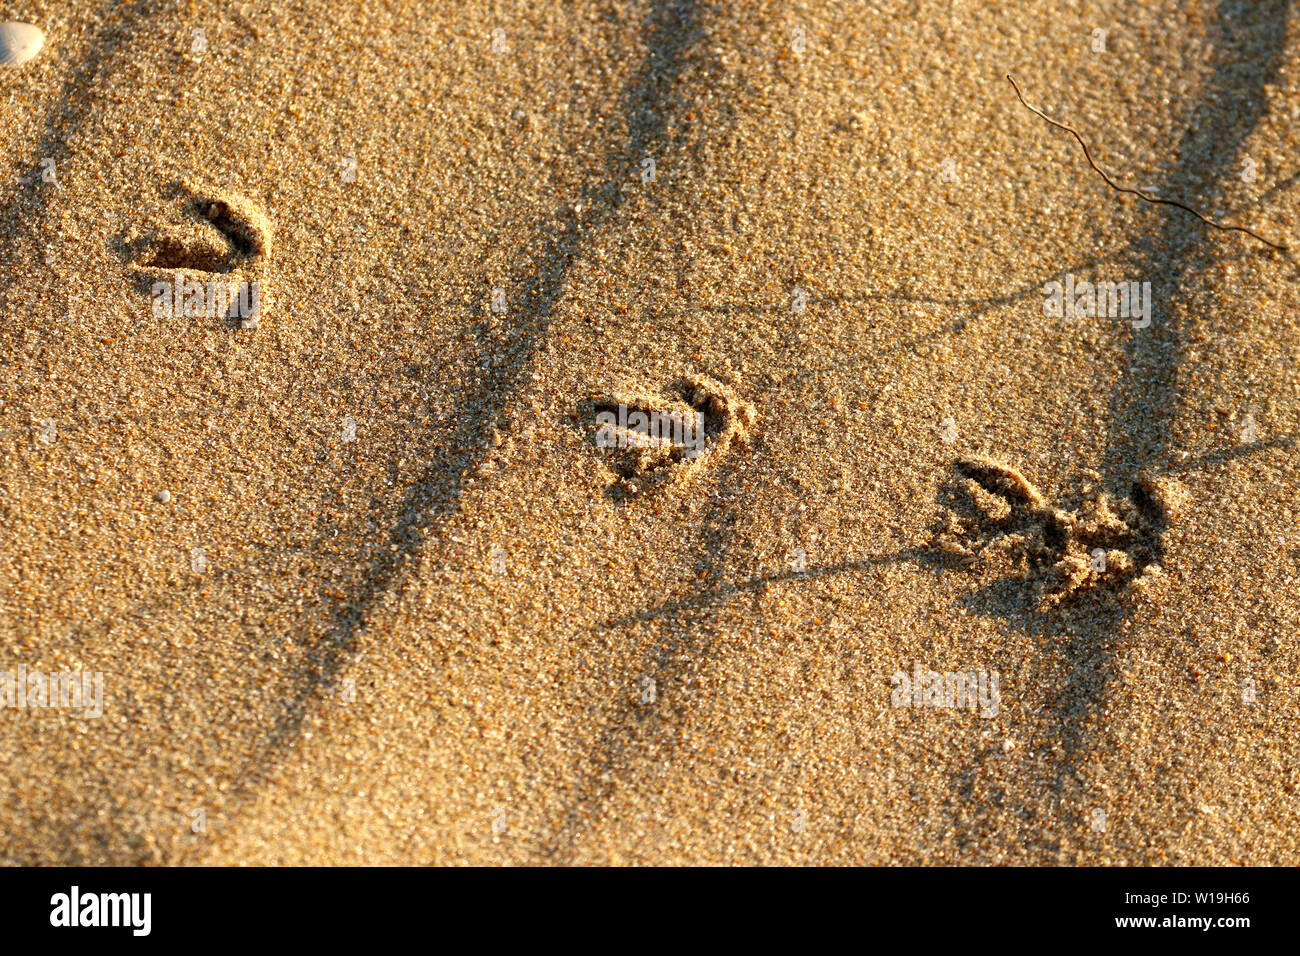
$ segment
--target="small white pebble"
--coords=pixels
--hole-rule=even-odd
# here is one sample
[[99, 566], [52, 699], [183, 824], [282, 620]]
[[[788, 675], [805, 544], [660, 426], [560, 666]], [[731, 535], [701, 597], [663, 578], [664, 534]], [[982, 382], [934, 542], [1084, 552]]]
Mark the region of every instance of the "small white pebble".
[[165, 504], [169, 503], [171, 499], [171, 494], [168, 490], [164, 489], [157, 492], [155, 495], [156, 500], [160, 503]]
[[31, 24], [13, 21], [2, 21], [0, 25], [0, 66], [11, 67], [18, 67], [35, 57], [44, 44], [45, 36], [39, 28]]
[[1011, 753], [1016, 747], [1016, 741], [1012, 738], [1005, 738], [1002, 744], [1002, 748], [1005, 753]]

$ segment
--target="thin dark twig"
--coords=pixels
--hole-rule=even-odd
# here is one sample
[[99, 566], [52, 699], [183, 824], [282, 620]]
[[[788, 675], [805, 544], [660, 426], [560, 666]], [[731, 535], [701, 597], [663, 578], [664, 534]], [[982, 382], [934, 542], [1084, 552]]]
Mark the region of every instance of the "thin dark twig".
[[1149, 203], [1171, 205], [1190, 213], [1208, 225], [1218, 230], [1243, 232], [1270, 247], [1283, 252], [1287, 251], [1287, 247], [1269, 240], [1245, 227], [1239, 226], [1228, 226], [1215, 222], [1189, 206], [1179, 201], [1149, 196], [1138, 190], [1121, 186], [1114, 182], [1093, 160], [1087, 145], [1081, 136], [1074, 128], [1053, 119], [1038, 109], [1026, 102], [1017, 83], [1011, 75], [1007, 73], [1006, 77], [1013, 87], [1022, 105], [1050, 124], [1071, 134], [1079, 142], [1087, 161], [1094, 171], [1113, 189], [1119, 192], [1133, 195]]

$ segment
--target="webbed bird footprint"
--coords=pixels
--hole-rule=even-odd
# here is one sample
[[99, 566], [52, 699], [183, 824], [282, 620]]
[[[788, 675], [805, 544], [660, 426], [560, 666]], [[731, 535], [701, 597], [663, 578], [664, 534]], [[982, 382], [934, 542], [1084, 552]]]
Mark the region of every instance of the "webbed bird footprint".
[[183, 182], [178, 185], [184, 200], [181, 211], [184, 220], [179, 224], [157, 229], [128, 243], [129, 273], [148, 286], [156, 317], [226, 317], [238, 320], [242, 328], [256, 327], [269, 307], [270, 295], [266, 264], [271, 253], [272, 231], [268, 218], [246, 198]]
[[1159, 572], [1163, 530], [1182, 502], [1182, 488], [1170, 479], [1143, 479], [1134, 484], [1129, 497], [1116, 497], [1095, 489], [1074, 512], [1055, 507], [1017, 469], [990, 458], [974, 457], [955, 462], [956, 480], [943, 492], [946, 511], [934, 530], [934, 545], [967, 565], [1002, 562], [1032, 584], [1039, 608], [1045, 610], [1088, 591], [1146, 587]]
[[705, 376], [689, 376], [675, 383], [663, 396], [636, 390], [591, 398], [590, 405], [596, 421], [595, 444], [605, 452], [604, 464], [614, 489], [631, 495], [684, 483], [714, 463], [733, 443], [745, 441], [755, 418], [755, 407], [739, 398], [731, 388]]

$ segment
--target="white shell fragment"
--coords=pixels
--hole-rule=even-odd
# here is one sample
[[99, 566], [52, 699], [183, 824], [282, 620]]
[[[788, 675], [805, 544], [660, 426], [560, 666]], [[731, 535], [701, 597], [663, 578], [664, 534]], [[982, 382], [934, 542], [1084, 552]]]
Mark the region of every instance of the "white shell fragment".
[[44, 44], [45, 36], [42, 30], [33, 25], [14, 21], [5, 21], [0, 24], [0, 66], [17, 67], [35, 57]]

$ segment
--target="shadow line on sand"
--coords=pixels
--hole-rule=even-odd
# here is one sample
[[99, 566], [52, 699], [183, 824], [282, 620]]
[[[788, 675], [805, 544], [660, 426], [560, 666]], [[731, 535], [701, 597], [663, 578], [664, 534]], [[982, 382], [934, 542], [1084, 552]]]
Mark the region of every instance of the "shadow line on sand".
[[[24, 244], [50, 232], [43, 222], [61, 187], [41, 181], [42, 162], [53, 159], [57, 173], [71, 154], [68, 144], [86, 125], [95, 110], [102, 105], [107, 80], [122, 67], [120, 56], [145, 29], [179, 4], [171, 0], [125, 3], [109, 0], [95, 8], [90, 19], [93, 25], [80, 57], [50, 102], [43, 121], [44, 131], [24, 166], [31, 171], [18, 182], [0, 207], [0, 225], [5, 231], [5, 241], [0, 244], [4, 277], [0, 284], [0, 312], [9, 320], [0, 325], [0, 336], [13, 340], [27, 329], [14, 319], [27, 314], [26, 310], [14, 307], [13, 296], [21, 281], [17, 262], [25, 255]], [[107, 854], [123, 842], [120, 826], [105, 821], [90, 808], [80, 819], [80, 829], [31, 826], [23, 841], [41, 840], [40, 854], [31, 854], [30, 862], [42, 862], [51, 855], [69, 864], [87, 863], [78, 844], [86, 841], [103, 847]], [[16, 342], [8, 348], [0, 343], [0, 369], [11, 370], [25, 352]], [[20, 860], [21, 845], [15, 833], [14, 845], [5, 852], [6, 859]], [[137, 850], [145, 842], [139, 838], [135, 840]]]
[[[1165, 307], [1150, 328], [1131, 330], [1124, 347], [1123, 372], [1111, 391], [1107, 450], [1099, 469], [1107, 489], [1126, 495], [1139, 473], [1185, 471], [1232, 457], [1211, 455], [1178, 468], [1164, 468], [1180, 398], [1178, 375], [1187, 347], [1187, 328], [1177, 302], [1206, 281], [1195, 269], [1207, 269], [1220, 258], [1227, 242], [1206, 243], [1208, 229], [1177, 209], [1140, 210], [1157, 218], [1156, 229], [1134, 240], [1133, 249], [1138, 277], [1161, 277], [1152, 294]], [[1108, 702], [1114, 685], [1118, 650], [1127, 640], [1120, 626], [1130, 612], [1120, 605], [1089, 602], [1050, 613], [1036, 613], [1026, 589], [998, 580], [970, 596], [965, 603], [983, 614], [1012, 617], [1050, 651], [1042, 666], [1054, 665], [1065, 673], [1050, 695], [1047, 733], [1061, 743], [1048, 757], [1024, 755], [1018, 777], [1029, 790], [1047, 784], [1056, 802], [1060, 829], [1076, 833], [1085, 825], [1083, 795], [1069, 792], [1089, 743], [1089, 727]], [[1192, 109], [1164, 180], [1171, 195], [1198, 176], [1217, 184], [1230, 172], [1265, 111], [1267, 87], [1279, 74], [1289, 19], [1289, 0], [1219, 0], [1211, 31], [1215, 44], [1211, 73], [1200, 101]], [[970, 772], [954, 777], [951, 812], [958, 842], [972, 843], [989, 822], [969, 815]], [[1063, 852], [1063, 838], [1037, 827], [1033, 854], [1044, 859]], [[982, 808], [987, 814], [1017, 809], [1016, 805]], [[1246, 452], [1291, 443], [1285, 440], [1247, 448]], [[1034, 798], [1027, 792], [1019, 796], [1025, 810]], [[1046, 781], [1034, 760], [1047, 761]], [[1282, 254], [1264, 250], [1254, 254], [1275, 258]], [[1016, 794], [1003, 793], [1004, 799], [1016, 802]]]
[[[456, 514], [467, 478], [483, 459], [493, 430], [504, 428], [509, 400], [529, 378], [536, 356], [575, 264], [582, 258], [585, 238], [608, 223], [629, 198], [620, 188], [644, 155], [663, 153], [671, 140], [667, 122], [673, 111], [674, 90], [685, 62], [679, 53], [697, 37], [695, 0], [671, 0], [656, 5], [644, 22], [640, 33], [648, 51], [621, 95], [620, 113], [628, 128], [627, 138], [606, 151], [604, 164], [609, 176], [584, 185], [580, 203], [582, 211], [568, 210], [537, 251], [520, 262], [509, 285], [516, 291], [507, 298], [516, 305], [504, 317], [505, 334], [490, 331], [485, 322], [474, 329], [478, 345], [472, 348], [472, 365], [484, 366], [489, 353], [495, 358], [451, 415], [454, 425], [446, 446], [456, 451], [434, 464], [407, 488], [395, 522], [389, 528], [379, 555], [360, 576], [363, 582], [333, 619], [313, 661], [299, 679], [300, 690], [250, 766], [263, 771], [267, 762], [277, 760], [298, 736], [319, 688], [333, 686], [342, 670], [356, 659], [359, 636], [382, 599], [398, 590], [430, 536], [430, 527]], [[239, 773], [230, 804], [235, 811], [256, 787]]]
[[[45, 131], [27, 162], [31, 183], [20, 181], [0, 209], [0, 223], [6, 226], [8, 242], [4, 243], [4, 259], [9, 268], [4, 282], [0, 286], [0, 302], [8, 306], [8, 298], [17, 282], [15, 259], [21, 256], [20, 234], [25, 230], [31, 238], [41, 234], [42, 219], [59, 187], [41, 181], [42, 163], [53, 159], [56, 173], [70, 155], [68, 143], [82, 128], [98, 104], [107, 79], [118, 67], [116, 57], [147, 24], [159, 18], [175, 2], [139, 2], [132, 4], [105, 2], [95, 11], [98, 23], [85, 48], [85, 53], [53, 99], [44, 121]], [[11, 366], [21, 353], [18, 349], [0, 349], [0, 363]], [[35, 189], [31, 196], [25, 197], [22, 190]], [[15, 310], [4, 308], [4, 315], [14, 315]]]

